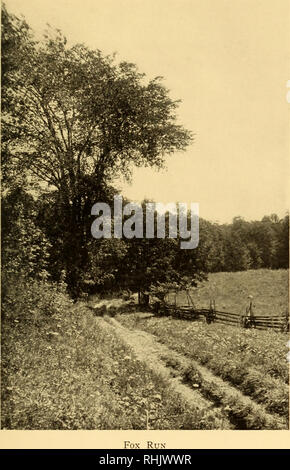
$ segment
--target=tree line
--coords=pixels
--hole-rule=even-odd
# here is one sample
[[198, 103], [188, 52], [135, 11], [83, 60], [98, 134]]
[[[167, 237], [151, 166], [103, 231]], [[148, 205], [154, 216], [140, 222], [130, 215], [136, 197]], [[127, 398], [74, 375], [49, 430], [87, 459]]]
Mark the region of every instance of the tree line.
[[[182, 283], [186, 278], [194, 283], [203, 279], [208, 272], [235, 271], [264, 268], [275, 269], [287, 269], [289, 264], [289, 216], [280, 219], [274, 214], [264, 217], [259, 221], [246, 221], [238, 216], [229, 224], [219, 224], [199, 219], [199, 246], [193, 250], [180, 250], [180, 237], [168, 238], [168, 217], [166, 221], [166, 238], [111, 238], [94, 239], [90, 233], [90, 227], [95, 217], [89, 216], [87, 222], [88, 239], [84, 240], [81, 253], [76, 252], [73, 236], [71, 242], [63, 237], [70, 235], [58, 203], [57, 193], [45, 194], [36, 198], [21, 188], [16, 188], [3, 197], [2, 206], [2, 231], [3, 269], [15, 276], [24, 270], [27, 275], [33, 277], [47, 275], [51, 279], [58, 282], [65, 278], [69, 285], [71, 292], [77, 296], [82, 292], [93, 293], [129, 289], [133, 291], [144, 291], [159, 283]], [[67, 267], [73, 259], [77, 282], [73, 283], [67, 278]], [[105, 193], [108, 204], [113, 204], [112, 198], [116, 191], [111, 187], [111, 194]], [[144, 225], [146, 229], [146, 220], [144, 215]]]

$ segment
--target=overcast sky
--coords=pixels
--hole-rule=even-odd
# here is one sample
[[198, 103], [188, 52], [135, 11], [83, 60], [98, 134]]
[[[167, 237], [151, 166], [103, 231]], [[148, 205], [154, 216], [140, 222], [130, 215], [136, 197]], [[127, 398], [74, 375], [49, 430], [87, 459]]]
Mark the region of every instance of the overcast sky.
[[286, 193], [289, 182], [289, 105], [286, 100], [286, 85], [289, 78], [290, 26], [290, 2], [285, 0], [78, 0], [5, 0], [9, 12], [23, 15], [36, 32], [44, 31], [47, 23], [61, 29], [70, 42], [82, 42], [107, 54], [117, 52], [118, 58], [133, 62], [151, 78], [162, 75], [173, 99], [182, 99], [179, 112], [180, 122], [196, 134], [195, 142], [184, 154], [177, 154], [168, 158], [167, 171], [157, 172], [150, 169], [135, 170], [132, 186], [120, 181], [123, 194], [135, 200], [151, 198], [158, 202], [198, 202], [200, 206], [200, 217], [227, 223], [235, 216], [242, 216], [249, 220], [258, 219], [267, 214], [275, 213], [283, 217], [288, 207]]

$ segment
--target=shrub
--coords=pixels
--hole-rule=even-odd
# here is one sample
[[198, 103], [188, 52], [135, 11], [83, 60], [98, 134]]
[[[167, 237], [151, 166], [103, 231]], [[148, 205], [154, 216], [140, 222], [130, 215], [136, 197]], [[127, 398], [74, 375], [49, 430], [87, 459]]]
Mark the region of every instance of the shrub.
[[38, 280], [21, 277], [17, 278], [14, 276], [6, 279], [5, 288], [5, 294], [2, 303], [2, 318], [19, 321], [32, 322], [44, 321], [48, 317], [57, 317], [61, 315], [63, 311], [69, 307], [72, 302], [66, 292], [66, 287], [65, 283], [52, 283], [47, 280], [44, 272], [42, 280]]

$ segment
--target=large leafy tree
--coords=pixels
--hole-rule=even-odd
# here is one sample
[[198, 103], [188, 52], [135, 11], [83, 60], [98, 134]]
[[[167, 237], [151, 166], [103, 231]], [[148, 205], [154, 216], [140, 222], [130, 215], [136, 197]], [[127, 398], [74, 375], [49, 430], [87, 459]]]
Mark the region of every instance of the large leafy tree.
[[[105, 56], [98, 50], [92, 50], [81, 44], [68, 47], [66, 39], [59, 31], [46, 34], [41, 41], [36, 41], [27, 24], [7, 12], [5, 8], [2, 14], [3, 42], [3, 115], [4, 169], [29, 173], [58, 192], [58, 206], [68, 221], [71, 249], [79, 254], [83, 248], [84, 222], [90, 215], [92, 195], [97, 199], [99, 189], [121, 175], [129, 178], [133, 166], [150, 166], [159, 168], [164, 165], [166, 155], [185, 149], [191, 141], [191, 133], [176, 123], [176, 110], [179, 102], [171, 99], [160, 78], [149, 80], [139, 72], [134, 64], [124, 62], [117, 64], [113, 56]], [[73, 259], [69, 259], [68, 263], [72, 274]]]

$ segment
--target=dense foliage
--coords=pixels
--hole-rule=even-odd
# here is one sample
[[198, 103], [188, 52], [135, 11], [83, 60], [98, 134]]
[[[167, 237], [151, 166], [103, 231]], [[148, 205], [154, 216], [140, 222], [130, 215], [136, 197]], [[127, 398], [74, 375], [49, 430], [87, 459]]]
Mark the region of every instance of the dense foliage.
[[[80, 44], [69, 47], [65, 37], [58, 31], [49, 31], [41, 41], [36, 41], [31, 30], [25, 21], [9, 14], [4, 5], [2, 15], [2, 43], [3, 57], [2, 61], [3, 101], [2, 111], [3, 147], [3, 187], [8, 193], [17, 186], [25, 186], [29, 192], [33, 181], [39, 214], [44, 212], [41, 222], [53, 245], [53, 277], [58, 278], [64, 269], [69, 287], [76, 296], [80, 291], [88, 268], [91, 217], [91, 207], [97, 201], [106, 202], [114, 191], [110, 185], [121, 175], [130, 178], [132, 166], [150, 166], [158, 168], [164, 166], [165, 156], [185, 149], [191, 141], [191, 133], [176, 122], [176, 110], [178, 102], [171, 99], [160, 78], [149, 80], [133, 64], [125, 62], [117, 64], [114, 57], [105, 56], [98, 50], [94, 51]], [[39, 184], [38, 192], [35, 188], [35, 182]], [[61, 259], [62, 266], [57, 262]]]

